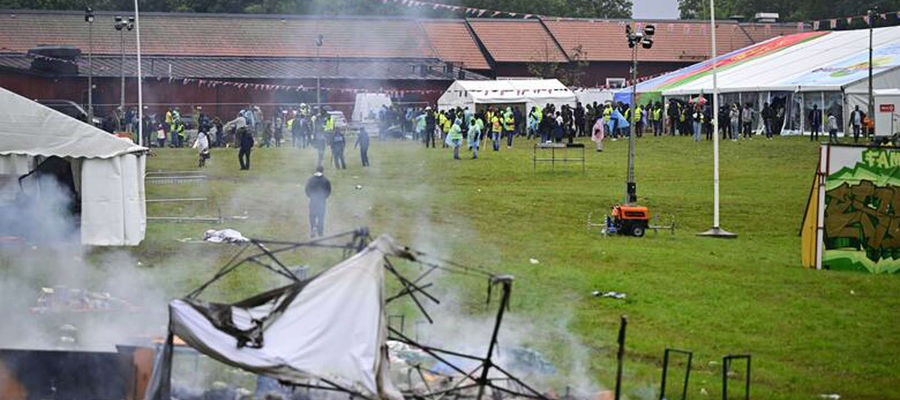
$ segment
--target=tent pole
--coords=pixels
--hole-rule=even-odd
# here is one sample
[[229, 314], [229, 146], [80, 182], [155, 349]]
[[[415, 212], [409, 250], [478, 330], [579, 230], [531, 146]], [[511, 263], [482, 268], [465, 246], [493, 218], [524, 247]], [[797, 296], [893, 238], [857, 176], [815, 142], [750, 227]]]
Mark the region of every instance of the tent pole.
[[720, 228], [720, 221], [719, 206], [720, 202], [719, 189], [719, 141], [718, 110], [719, 104], [718, 100], [719, 94], [717, 84], [717, 51], [716, 36], [715, 9], [714, 0], [710, 0], [710, 20], [711, 42], [711, 54], [713, 93], [713, 99], [712, 103], [713, 111], [713, 151], [714, 167], [713, 171], [714, 195], [713, 225], [711, 229], [698, 235], [702, 236], [724, 238], [737, 238], [736, 234], [724, 230]]
[[138, 118], [139, 122], [138, 127], [138, 144], [144, 147], [143, 138], [143, 128], [144, 124], [143, 117], [142, 88], [141, 50], [140, 28], [139, 19], [139, 0], [134, 0], [135, 12], [136, 49], [137, 70], [138, 100]]

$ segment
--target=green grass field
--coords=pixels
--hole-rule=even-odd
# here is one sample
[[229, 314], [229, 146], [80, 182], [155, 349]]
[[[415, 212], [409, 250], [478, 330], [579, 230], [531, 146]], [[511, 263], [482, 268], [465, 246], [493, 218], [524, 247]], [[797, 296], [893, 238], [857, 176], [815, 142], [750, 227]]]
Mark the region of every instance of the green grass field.
[[[335, 187], [328, 211], [326, 231], [339, 232], [363, 225], [430, 253], [516, 276], [509, 325], [519, 324], [535, 333], [526, 341], [566, 371], [573, 356], [588, 360], [589, 375], [608, 389], [614, 384], [615, 342], [620, 314], [629, 318], [624, 390], [629, 398], [657, 398], [663, 351], [667, 346], [695, 351], [689, 398], [721, 398], [721, 357], [726, 354], [753, 354], [752, 397], [758, 399], [817, 399], [820, 394], [837, 393], [846, 399], [900, 399], [900, 323], [896, 315], [900, 302], [898, 276], [809, 270], [800, 267], [799, 230], [817, 157], [817, 146], [802, 138], [785, 138], [721, 143], [722, 226], [741, 235], [736, 241], [695, 237], [712, 223], [712, 145], [683, 138], [642, 138], [637, 143], [638, 198], [655, 213], [675, 216], [678, 228], [675, 234], [649, 232], [645, 238], [609, 237], [585, 230], [588, 212], [603, 213], [623, 196], [627, 141], [607, 142], [605, 152], [595, 153], [588, 141], [587, 169], [541, 165], [533, 172], [531, 142], [519, 141], [513, 150], [484, 151], [478, 160], [452, 161], [449, 149], [427, 150], [412, 142], [373, 142], [371, 168], [361, 169], [357, 153], [348, 150], [349, 170], [326, 170]], [[303, 185], [316, 163], [313, 150], [254, 149], [252, 171], [238, 171], [235, 149], [214, 149], [206, 183], [186, 185], [148, 185], [147, 198], [209, 196], [216, 204], [199, 208], [171, 209], [152, 203], [148, 215], [222, 214], [245, 217], [221, 225], [149, 223], [145, 242], [131, 252], [172, 298], [207, 279], [235, 249], [229, 246], [183, 243], [177, 239], [198, 237], [207, 228], [232, 227], [252, 237], [304, 240], [308, 235]], [[445, 275], [438, 283], [456, 289], [457, 301], [473, 314], [486, 316], [484, 283]], [[195, 170], [195, 152], [189, 149], [163, 149], [147, 160], [147, 170]], [[248, 270], [221, 285], [216, 294], [237, 298], [272, 283], [259, 272]], [[627, 300], [600, 299], [590, 296], [592, 290], [625, 292]], [[570, 330], [585, 346], [574, 350], [559, 335]], [[730, 386], [740, 392], [739, 375]], [[677, 378], [669, 393], [678, 392]]]

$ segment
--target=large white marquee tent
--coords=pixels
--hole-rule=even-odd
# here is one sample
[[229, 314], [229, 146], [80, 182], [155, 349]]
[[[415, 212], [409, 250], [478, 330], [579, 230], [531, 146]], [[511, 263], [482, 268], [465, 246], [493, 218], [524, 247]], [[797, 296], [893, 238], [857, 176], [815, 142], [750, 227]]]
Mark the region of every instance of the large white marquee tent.
[[565, 104], [574, 106], [576, 101], [576, 95], [557, 79], [511, 79], [509, 80], [457, 80], [450, 86], [438, 100], [437, 106], [441, 110], [458, 107], [476, 110], [489, 105], [503, 106], [524, 104], [525, 108], [530, 110], [534, 106], [544, 107], [548, 104], [554, 104], [558, 107]]
[[122, 139], [4, 89], [0, 88], [0, 176], [11, 182], [35, 169], [42, 161], [54, 156], [64, 159], [69, 163], [77, 192], [81, 199], [81, 212], [80, 231], [82, 244], [108, 246], [139, 244], [144, 239], [146, 224], [144, 181], [146, 149], [126, 139]]
[[[720, 104], [751, 103], [758, 109], [766, 102], [774, 105], [783, 115], [781, 126], [785, 133], [807, 132], [810, 128], [807, 118], [814, 105], [828, 113], [834, 113], [841, 123], [848, 120], [849, 112], [857, 105], [865, 112], [868, 98], [857, 94], [868, 89], [868, 47], [869, 29], [845, 31], [804, 32], [775, 38], [717, 57], [714, 61], [717, 67], [717, 84], [720, 95]], [[712, 61], [708, 60], [637, 84], [638, 103], [692, 97], [712, 92]], [[900, 26], [873, 29], [873, 84], [875, 89], [900, 88]], [[630, 103], [631, 87], [616, 94], [616, 100]]]

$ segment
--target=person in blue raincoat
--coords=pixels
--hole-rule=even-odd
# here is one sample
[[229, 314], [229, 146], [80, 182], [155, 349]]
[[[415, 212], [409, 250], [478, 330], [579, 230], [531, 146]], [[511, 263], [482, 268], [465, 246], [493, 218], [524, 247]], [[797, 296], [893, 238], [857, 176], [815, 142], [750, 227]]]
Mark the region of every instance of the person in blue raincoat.
[[612, 131], [614, 128], [620, 130], [628, 129], [630, 127], [630, 123], [627, 120], [621, 113], [619, 110], [614, 108], [610, 115], [609, 120], [607, 123], [607, 132]]

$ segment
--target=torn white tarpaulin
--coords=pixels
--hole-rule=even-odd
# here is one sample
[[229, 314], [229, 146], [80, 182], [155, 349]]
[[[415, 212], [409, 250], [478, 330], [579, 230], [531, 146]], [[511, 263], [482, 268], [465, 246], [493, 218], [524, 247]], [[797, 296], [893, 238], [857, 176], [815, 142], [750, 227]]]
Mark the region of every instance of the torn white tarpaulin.
[[[399, 400], [403, 397], [390, 381], [387, 371], [386, 320], [384, 313], [384, 256], [402, 253], [389, 237], [381, 236], [361, 252], [307, 281], [258, 295], [244, 301], [229, 305], [211, 304], [189, 299], [174, 300], [170, 304], [170, 331], [190, 346], [204, 354], [229, 365], [284, 381], [302, 383], [310, 381], [329, 382], [369, 398]], [[158, 391], [160, 379], [154, 375], [146, 399], [158, 399], [165, 395]], [[154, 374], [166, 368], [154, 368]]]
[[244, 243], [249, 242], [249, 239], [245, 237], [238, 231], [233, 229], [227, 228], [228, 229], [218, 230], [210, 229], [204, 232], [202, 239], [205, 241], [213, 243]]

